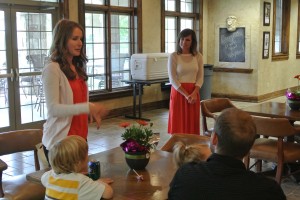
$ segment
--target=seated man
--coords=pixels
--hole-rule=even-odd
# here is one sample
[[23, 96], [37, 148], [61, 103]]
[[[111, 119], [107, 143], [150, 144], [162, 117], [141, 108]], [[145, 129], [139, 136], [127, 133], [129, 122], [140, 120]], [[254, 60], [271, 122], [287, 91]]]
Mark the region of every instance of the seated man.
[[246, 200], [282, 200], [286, 199], [285, 195], [283, 191], [276, 181], [268, 178], [260, 174], [257, 174], [251, 171], [247, 171], [242, 161], [243, 157], [248, 153], [254, 142], [256, 135], [256, 128], [251, 116], [247, 113], [236, 108], [229, 108], [224, 110], [215, 122], [214, 132], [211, 137], [211, 146], [215, 146], [215, 152], [208, 158], [207, 162], [196, 163], [194, 162], [188, 163], [179, 168], [174, 177], [170, 185], [170, 190], [168, 196], [170, 200], [193, 200], [191, 199], [199, 200], [203, 199], [208, 200], [220, 200], [224, 199], [239, 200], [241, 199]]

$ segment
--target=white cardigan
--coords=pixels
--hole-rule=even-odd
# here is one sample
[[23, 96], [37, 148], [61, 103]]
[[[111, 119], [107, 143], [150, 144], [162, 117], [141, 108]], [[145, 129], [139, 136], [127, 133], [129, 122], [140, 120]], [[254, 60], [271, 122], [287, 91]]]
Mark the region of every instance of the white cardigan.
[[173, 52], [169, 57], [168, 62], [168, 70], [169, 80], [173, 87], [177, 90], [181, 85], [181, 83], [195, 83], [195, 86], [199, 86], [201, 88], [204, 80], [204, 76], [203, 59], [201, 54], [199, 53], [195, 56], [190, 55], [192, 54], [182, 54], [178, 55], [177, 52]]
[[73, 104], [73, 93], [68, 80], [64, 73], [61, 70], [58, 63], [54, 62], [50, 62], [49, 64], [45, 66], [42, 72], [43, 89], [45, 94], [46, 104], [48, 112], [47, 116], [47, 120], [43, 128], [43, 135], [42, 142], [45, 147], [49, 150], [55, 143], [66, 137], [69, 131], [73, 115], [85, 113], [89, 113], [89, 102], [83, 103]]

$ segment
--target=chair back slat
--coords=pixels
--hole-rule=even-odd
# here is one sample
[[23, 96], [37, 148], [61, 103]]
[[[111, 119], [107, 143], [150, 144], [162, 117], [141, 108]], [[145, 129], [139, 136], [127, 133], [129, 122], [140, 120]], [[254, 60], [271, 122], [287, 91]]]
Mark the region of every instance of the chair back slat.
[[235, 107], [228, 98], [212, 98], [214, 99], [203, 100], [202, 102], [208, 111], [212, 113], [219, 112], [227, 108]]
[[0, 155], [4, 155], [19, 152], [34, 150], [36, 150], [36, 145], [42, 141], [42, 130], [38, 129], [27, 129], [25, 130], [19, 130], [7, 132], [0, 133]]
[[291, 136], [296, 134], [294, 127], [290, 124], [289, 120], [285, 118], [271, 118], [265, 117], [253, 116], [253, 119], [256, 126], [257, 132], [257, 134], [266, 136], [281, 137], [287, 136]]
[[230, 108], [235, 107], [232, 103], [228, 98], [212, 98], [214, 99], [210, 99], [202, 100], [200, 105], [201, 105], [202, 123], [203, 130], [203, 134], [205, 134], [208, 130], [207, 119], [205, 118], [211, 118], [215, 119], [215, 113], [221, 112], [223, 110], [227, 108]]

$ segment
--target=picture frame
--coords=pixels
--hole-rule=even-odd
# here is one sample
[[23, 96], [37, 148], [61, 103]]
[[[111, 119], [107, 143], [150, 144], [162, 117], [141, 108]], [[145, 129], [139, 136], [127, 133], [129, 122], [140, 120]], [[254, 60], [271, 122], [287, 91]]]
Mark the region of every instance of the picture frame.
[[264, 2], [264, 6], [263, 21], [263, 25], [265, 26], [269, 26], [270, 24], [271, 4], [270, 2]]
[[268, 31], [264, 31], [263, 34], [263, 45], [262, 58], [265, 59], [269, 58], [269, 54], [270, 38], [270, 32]]

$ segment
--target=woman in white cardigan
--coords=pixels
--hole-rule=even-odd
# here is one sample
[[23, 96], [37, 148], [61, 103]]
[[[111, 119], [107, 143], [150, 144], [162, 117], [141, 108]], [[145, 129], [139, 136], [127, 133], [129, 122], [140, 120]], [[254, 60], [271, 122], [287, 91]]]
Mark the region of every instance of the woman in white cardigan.
[[53, 38], [52, 45], [50, 49], [50, 56], [49, 63], [43, 68], [42, 77], [43, 85], [48, 113], [46, 122], [44, 125], [43, 136], [42, 141], [46, 156], [48, 160], [48, 150], [58, 141], [70, 135], [78, 135], [87, 140], [88, 128], [88, 114], [91, 114], [90, 119], [95, 120], [98, 128], [100, 127], [101, 119], [107, 112], [103, 105], [89, 102], [88, 93], [88, 88], [86, 82], [88, 77], [85, 71], [85, 67], [87, 60], [85, 53], [83, 52], [84, 34], [84, 30], [78, 23], [63, 19], [57, 23], [53, 31]]
[[182, 134], [200, 134], [200, 97], [199, 90], [202, 86], [204, 77], [203, 60], [202, 54], [197, 51], [197, 40], [195, 32], [190, 29], [184, 29], [179, 33], [177, 40], [177, 51], [170, 54], [168, 61], [168, 73], [170, 82], [172, 86], [171, 88], [169, 112], [168, 131], [169, 134], [179, 133]]

